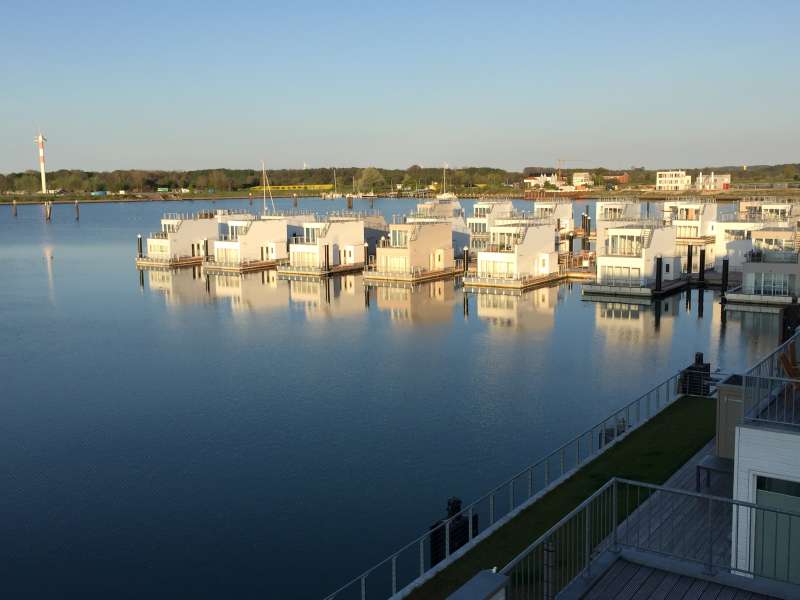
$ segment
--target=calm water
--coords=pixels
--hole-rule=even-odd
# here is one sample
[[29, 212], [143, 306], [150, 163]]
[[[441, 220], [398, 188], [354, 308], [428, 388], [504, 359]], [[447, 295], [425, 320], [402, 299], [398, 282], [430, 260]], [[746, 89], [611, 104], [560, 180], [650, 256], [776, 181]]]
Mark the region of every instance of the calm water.
[[[78, 224], [71, 206], [55, 206], [53, 223], [44, 225], [40, 207], [22, 207], [14, 220], [9, 207], [0, 206], [0, 486], [0, 589], [5, 597], [312, 598], [322, 596], [422, 532], [443, 513], [448, 495], [470, 500], [683, 367], [701, 350], [716, 368], [732, 371], [752, 362], [778, 341], [778, 317], [731, 313], [724, 322], [714, 293], [675, 296], [663, 301], [660, 319], [651, 307], [581, 301], [580, 285], [561, 285], [515, 297], [468, 294], [468, 316], [459, 283], [441, 282], [411, 290], [373, 289], [368, 306], [360, 276], [342, 277], [326, 283], [281, 281], [271, 274], [205, 279], [192, 270], [145, 273], [143, 288], [133, 264], [136, 233], [156, 230], [162, 211], [211, 208], [211, 202], [186, 205], [163, 203], [82, 206]], [[411, 210], [409, 201], [378, 201], [386, 216]], [[342, 207], [338, 203], [307, 201], [305, 207]], [[247, 207], [247, 202], [218, 202], [217, 207]]]

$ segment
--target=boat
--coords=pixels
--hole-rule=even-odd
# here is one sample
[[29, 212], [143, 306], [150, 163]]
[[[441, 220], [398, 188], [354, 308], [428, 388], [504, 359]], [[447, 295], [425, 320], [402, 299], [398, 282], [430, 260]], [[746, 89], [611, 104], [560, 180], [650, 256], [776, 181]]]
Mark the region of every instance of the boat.
[[445, 164], [443, 168], [443, 188], [442, 193], [436, 195], [435, 198], [439, 200], [449, 200], [451, 201], [458, 200], [458, 196], [452, 192], [448, 193], [446, 190], [446, 174], [447, 164]]
[[321, 198], [327, 200], [332, 200], [344, 198], [343, 194], [338, 192], [337, 187], [336, 172], [334, 167], [333, 172], [334, 188], [332, 192], [324, 192], [321, 194]]

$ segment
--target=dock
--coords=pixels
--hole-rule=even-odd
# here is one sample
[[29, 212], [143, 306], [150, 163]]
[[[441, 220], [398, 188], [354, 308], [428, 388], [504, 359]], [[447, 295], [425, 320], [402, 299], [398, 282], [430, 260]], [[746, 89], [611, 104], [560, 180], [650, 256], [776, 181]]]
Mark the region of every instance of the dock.
[[393, 272], [384, 272], [371, 269], [364, 270], [364, 280], [366, 284], [377, 282], [398, 282], [410, 284], [416, 284], [445, 279], [450, 279], [462, 274], [464, 270], [453, 267], [453, 268], [431, 271], [418, 271], [405, 273]]
[[584, 285], [582, 292], [582, 296], [610, 296], [634, 298], [657, 298], [667, 296], [682, 291], [690, 286], [691, 282], [688, 278], [678, 280], [663, 282], [660, 291], [648, 286], [621, 286], [611, 285], [589, 284]]
[[179, 257], [167, 259], [160, 259], [148, 257], [137, 257], [135, 263], [137, 268], [141, 269], [156, 268], [179, 268], [195, 266], [203, 264], [203, 256], [188, 256], [186, 257]]
[[288, 264], [282, 264], [277, 267], [278, 275], [283, 276], [324, 277], [342, 274], [355, 273], [363, 271], [364, 267], [363, 263], [348, 264], [325, 267], [314, 267], [292, 266]]
[[203, 270], [209, 273], [236, 273], [240, 274], [268, 270], [273, 269], [281, 265], [285, 264], [286, 261], [277, 260], [261, 261], [246, 261], [238, 263], [219, 263], [211, 260], [203, 263]]
[[463, 280], [464, 286], [469, 292], [481, 289], [493, 289], [508, 292], [522, 292], [565, 281], [579, 281], [594, 280], [594, 274], [588, 271], [569, 271], [561, 270], [561, 271], [541, 276], [533, 276], [513, 278], [493, 277], [474, 275], [466, 275]]

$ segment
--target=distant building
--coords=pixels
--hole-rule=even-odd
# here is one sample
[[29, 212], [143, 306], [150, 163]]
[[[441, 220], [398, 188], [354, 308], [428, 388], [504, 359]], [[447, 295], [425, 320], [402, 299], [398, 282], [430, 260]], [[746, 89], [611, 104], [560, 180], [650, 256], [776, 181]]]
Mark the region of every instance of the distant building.
[[593, 187], [594, 182], [592, 176], [589, 172], [575, 172], [572, 176], [572, 184], [576, 190], [580, 190], [587, 189]]
[[691, 176], [686, 174], [685, 170], [673, 170], [669, 171], [658, 171], [656, 177], [656, 191], [684, 191], [690, 189], [691, 185]]
[[608, 182], [614, 182], [618, 184], [622, 184], [624, 185], [629, 183], [630, 179], [630, 175], [627, 173], [621, 173], [623, 174], [603, 175], [603, 181]]
[[524, 182], [527, 187], [534, 188], [542, 188], [548, 185], [555, 187], [559, 187], [559, 178], [557, 173], [554, 172], [550, 173], [542, 173], [524, 178]]
[[731, 174], [716, 174], [712, 172], [709, 174], [704, 174], [700, 172], [695, 181], [694, 186], [696, 190], [703, 191], [716, 191], [729, 189], [731, 184]]

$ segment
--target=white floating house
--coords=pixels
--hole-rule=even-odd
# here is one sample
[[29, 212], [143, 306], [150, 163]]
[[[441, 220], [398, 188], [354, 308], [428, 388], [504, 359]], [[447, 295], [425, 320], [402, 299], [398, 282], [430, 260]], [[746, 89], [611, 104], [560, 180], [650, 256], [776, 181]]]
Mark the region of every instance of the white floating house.
[[548, 220], [539, 222], [529, 221], [523, 225], [499, 225], [491, 228], [489, 242], [484, 250], [478, 252], [476, 275], [464, 277], [464, 285], [499, 287], [506, 287], [520, 289], [531, 286], [546, 280], [547, 276], [558, 275], [560, 271], [553, 222]]
[[201, 264], [206, 253], [212, 250], [207, 244], [217, 239], [219, 224], [213, 213], [208, 212], [195, 215], [183, 214], [165, 214], [161, 221], [161, 230], [150, 234], [146, 241], [146, 256], [137, 256], [137, 263], [141, 266], [183, 266]]
[[454, 272], [455, 265], [451, 225], [446, 222], [421, 222], [417, 223], [392, 224], [389, 227], [389, 235], [380, 241], [376, 250], [375, 260], [365, 273], [365, 278], [376, 280], [422, 281], [450, 275]]
[[568, 232], [574, 230], [573, 202], [568, 200], [536, 200], [533, 205], [533, 217], [536, 219], [548, 219], [553, 220], [556, 224], [556, 230], [560, 232]]
[[470, 232], [470, 248], [474, 250], [479, 250], [483, 248], [488, 241], [490, 228], [497, 224], [498, 220], [508, 218], [513, 216], [515, 211], [513, 204], [510, 200], [500, 201], [492, 201], [485, 200], [474, 203], [472, 216], [467, 218], [467, 222]]
[[229, 219], [221, 227], [223, 231], [214, 243], [213, 261], [206, 262], [207, 270], [221, 270], [244, 271], [264, 269], [288, 260], [288, 240], [303, 233], [303, 216], [283, 216], [270, 215], [257, 219]]
[[783, 223], [787, 225], [797, 225], [800, 220], [800, 203], [784, 198], [765, 196], [744, 197], [739, 203], [738, 210], [738, 218], [742, 220]]
[[698, 272], [700, 268], [700, 250], [705, 249], [705, 269], [713, 268], [715, 263], [715, 252], [717, 227], [719, 221], [734, 213], [734, 207], [718, 205], [715, 200], [696, 197], [663, 202], [663, 216], [665, 224], [673, 226], [676, 231], [676, 246], [678, 254], [682, 257], [683, 270], [687, 271], [688, 247], [692, 246], [692, 272]]
[[463, 207], [456, 197], [437, 197], [417, 204], [415, 212], [407, 215], [405, 220], [407, 223], [446, 222], [451, 225], [453, 247], [457, 249], [468, 246], [470, 241], [470, 231], [465, 220]]
[[656, 283], [658, 258], [661, 258], [661, 273], [662, 289], [670, 287], [671, 283], [681, 278], [680, 261], [675, 252], [675, 231], [672, 227], [660, 226], [655, 222], [641, 222], [637, 224], [626, 224], [607, 228], [604, 245], [597, 250], [597, 280], [595, 285], [584, 285], [583, 292], [587, 294], [599, 294], [645, 296], [651, 296]]
[[364, 220], [357, 218], [320, 221], [303, 222], [303, 236], [290, 237], [288, 264], [278, 266], [279, 272], [289, 274], [322, 275], [338, 272], [361, 270], [364, 266], [368, 248], [365, 236]]
[[740, 290], [726, 295], [727, 301], [733, 303], [775, 304], [792, 304], [798, 296], [798, 287], [800, 283], [800, 255], [797, 250], [797, 230], [793, 227], [766, 227], [752, 232], [752, 240], [753, 250], [746, 255], [742, 268], [742, 285]]
[[653, 206], [636, 198], [620, 198], [612, 200], [597, 201], [595, 219], [593, 224], [596, 234], [596, 245], [599, 249], [605, 245], [607, 228], [628, 224], [635, 224], [646, 220], [659, 218], [660, 212]]

